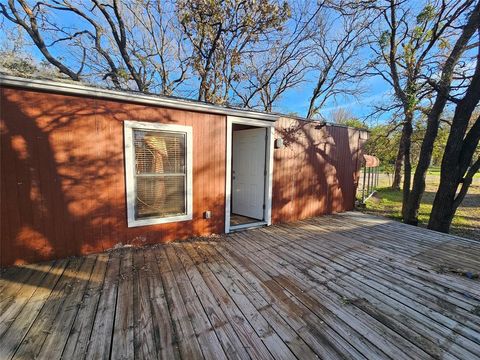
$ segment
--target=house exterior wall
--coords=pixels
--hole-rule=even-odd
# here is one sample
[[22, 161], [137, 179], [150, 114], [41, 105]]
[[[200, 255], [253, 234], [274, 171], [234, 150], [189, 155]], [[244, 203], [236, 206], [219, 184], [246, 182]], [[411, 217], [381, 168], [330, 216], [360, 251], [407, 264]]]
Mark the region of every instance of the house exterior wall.
[[284, 148], [274, 150], [272, 223], [289, 222], [315, 216], [336, 212], [348, 211], [353, 209], [362, 153], [361, 151], [367, 132], [341, 126], [327, 126], [321, 127], [318, 122], [301, 121], [282, 117], [276, 124], [276, 138], [281, 137], [284, 143]]
[[[174, 109], [80, 96], [56, 94], [3, 86], [0, 91], [1, 167], [1, 192], [0, 267], [98, 252], [122, 245], [138, 246], [224, 232], [226, 167], [226, 116]], [[331, 126], [319, 128], [319, 123], [282, 118], [276, 124], [276, 136], [284, 138], [285, 148], [274, 149], [272, 223], [287, 222], [328, 213], [350, 210], [353, 206], [364, 132], [343, 127]], [[193, 219], [188, 221], [128, 228], [126, 210], [123, 125], [125, 120], [167, 123], [192, 126], [193, 134]], [[203, 212], [211, 210], [211, 219], [203, 219]]]
[[[1, 217], [0, 266], [26, 263], [102, 251], [120, 245], [138, 245], [163, 242], [195, 236], [223, 232], [224, 226], [226, 116], [147, 106], [75, 96], [59, 95], [1, 87]], [[128, 228], [126, 211], [123, 131], [123, 120], [149, 121], [193, 126], [193, 221]], [[212, 211], [212, 219], [202, 219], [205, 210]]]

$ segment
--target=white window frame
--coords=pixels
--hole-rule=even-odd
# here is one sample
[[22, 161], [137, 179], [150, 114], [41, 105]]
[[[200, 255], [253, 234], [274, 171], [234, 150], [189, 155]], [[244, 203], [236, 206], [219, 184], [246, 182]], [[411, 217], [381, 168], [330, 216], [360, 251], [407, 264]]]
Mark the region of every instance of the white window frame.
[[[142, 122], [130, 120], [124, 121], [124, 143], [125, 165], [127, 217], [128, 227], [134, 227], [168, 223], [192, 220], [193, 216], [193, 181], [192, 177], [193, 159], [193, 135], [192, 127], [188, 126], [172, 124], [166, 124], [147, 122]], [[185, 134], [186, 153], [186, 214], [176, 216], [162, 217], [154, 217], [143, 219], [135, 219], [135, 201], [136, 197], [135, 184], [135, 158], [133, 142], [133, 130], [155, 131], [159, 131]]]

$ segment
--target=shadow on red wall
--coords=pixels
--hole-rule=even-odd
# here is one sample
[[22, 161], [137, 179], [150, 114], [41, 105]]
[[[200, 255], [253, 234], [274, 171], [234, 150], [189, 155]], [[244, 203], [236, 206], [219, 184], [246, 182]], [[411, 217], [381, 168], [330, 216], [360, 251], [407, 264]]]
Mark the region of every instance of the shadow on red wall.
[[[224, 207], [224, 155], [204, 156], [194, 156], [194, 221], [135, 228], [128, 228], [126, 222], [123, 145], [123, 120], [156, 121], [171, 123], [191, 124], [197, 115], [193, 113], [83, 98], [30, 92], [3, 88], [1, 96], [1, 199], [1, 223], [0, 266], [34, 262], [101, 251], [119, 245], [141, 245], [149, 243], [164, 242], [207, 233], [217, 233], [223, 231]], [[224, 121], [213, 115], [203, 114], [197, 120], [202, 136], [194, 138], [194, 149], [200, 153], [209, 154], [215, 146], [223, 146], [204, 139], [225, 139]], [[203, 209], [212, 210], [213, 218], [209, 220], [202, 219]]]
[[301, 121], [290, 119], [281, 119], [277, 126], [277, 136], [283, 139], [285, 148], [275, 150], [273, 195], [274, 201], [274, 207], [272, 217], [273, 222], [286, 222], [329, 213], [349, 210], [353, 209], [357, 182], [358, 184], [359, 157], [361, 153], [361, 146], [360, 131], [344, 127], [332, 126], [321, 126], [320, 122]]

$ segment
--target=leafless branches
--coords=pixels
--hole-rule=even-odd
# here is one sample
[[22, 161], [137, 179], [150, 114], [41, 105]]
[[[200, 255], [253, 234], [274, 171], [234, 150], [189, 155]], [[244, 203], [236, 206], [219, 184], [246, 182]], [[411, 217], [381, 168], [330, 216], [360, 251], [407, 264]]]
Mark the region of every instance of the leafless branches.
[[269, 36], [267, 47], [262, 51], [250, 52], [240, 67], [240, 75], [237, 81], [233, 82], [232, 91], [240, 99], [239, 105], [250, 108], [260, 108], [265, 111], [272, 111], [273, 106], [285, 92], [304, 82], [305, 73], [309, 70], [309, 57], [312, 53], [309, 40], [312, 36], [311, 22], [314, 17], [308, 13], [309, 7], [295, 2], [290, 20], [282, 30]]
[[330, 2], [321, 4], [321, 7], [312, 21], [313, 31], [312, 43], [311, 66], [316, 75], [315, 85], [312, 92], [306, 117], [311, 118], [318, 114], [323, 107], [329, 100], [338, 96], [347, 97], [355, 96], [360, 93], [358, 85], [361, 75], [360, 71], [361, 67], [360, 52], [366, 41], [365, 34], [370, 22], [369, 11], [345, 13], [341, 3]]
[[[22, 27], [28, 34], [44, 57], [62, 73], [74, 80], [79, 80], [81, 72], [83, 68], [83, 61], [80, 65], [78, 70], [74, 70], [67, 65], [57, 57], [51, 53], [42, 33], [47, 23], [45, 16], [43, 3], [37, 1], [33, 7], [29, 6], [26, 0], [8, 0], [8, 6], [0, 2], [0, 13], [6, 18], [12, 22]], [[70, 37], [75, 39], [75, 36]]]
[[178, 0], [177, 5], [177, 14], [184, 33], [192, 52], [192, 69], [199, 78], [198, 93], [199, 100], [221, 103], [228, 102], [232, 86], [242, 80], [242, 65], [250, 58], [266, 52], [272, 34], [281, 31], [290, 14], [290, 9], [287, 2], [263, 0], [255, 2], [236, 1], [226, 2], [209, 2], [190, 0]]
[[189, 59], [183, 48], [181, 35], [179, 35], [172, 17], [173, 5], [168, 2], [162, 2], [151, 0], [109, 0], [105, 1], [97, 0], [84, 1], [72, 0], [50, 0], [34, 2], [32, 6], [25, 0], [9, 0], [8, 5], [0, 4], [1, 14], [10, 21], [21, 26], [44, 56], [46, 60], [70, 78], [76, 81], [87, 78], [110, 80], [114, 88], [133, 88], [144, 92], [157, 91], [163, 94], [170, 94], [185, 80]]

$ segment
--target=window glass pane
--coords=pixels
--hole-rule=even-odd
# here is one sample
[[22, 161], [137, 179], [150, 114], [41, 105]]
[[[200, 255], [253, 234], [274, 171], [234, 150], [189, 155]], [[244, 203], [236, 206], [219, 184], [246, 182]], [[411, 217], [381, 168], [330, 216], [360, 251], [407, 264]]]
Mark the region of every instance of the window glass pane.
[[134, 130], [135, 159], [136, 165], [136, 174], [152, 174], [175, 173], [185, 173], [185, 134], [180, 133], [157, 132]]
[[164, 217], [186, 214], [185, 201], [185, 176], [166, 176], [158, 177], [137, 177], [136, 182], [137, 186], [136, 213], [136, 218], [155, 217]]
[[186, 164], [185, 147], [186, 137], [184, 133], [174, 133], [158, 131], [152, 131], [134, 130], [136, 195], [135, 218], [160, 217], [165, 217], [186, 214], [185, 194]]

